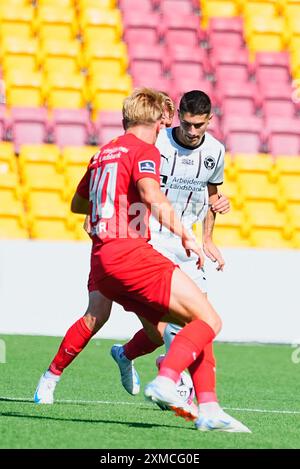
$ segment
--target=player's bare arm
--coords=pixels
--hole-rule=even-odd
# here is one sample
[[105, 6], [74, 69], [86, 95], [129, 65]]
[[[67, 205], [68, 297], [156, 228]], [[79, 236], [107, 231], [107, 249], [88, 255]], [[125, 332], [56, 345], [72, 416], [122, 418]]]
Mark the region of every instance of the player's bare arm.
[[214, 243], [213, 240], [213, 231], [215, 223], [216, 212], [212, 209], [212, 205], [219, 199], [217, 187], [218, 186], [214, 185], [208, 184], [209, 202], [209, 208], [206, 216], [203, 222], [203, 249], [206, 256], [214, 262], [218, 262], [217, 270], [223, 271], [225, 263], [221, 253]]
[[151, 211], [152, 215], [164, 226], [172, 232], [182, 238], [182, 244], [188, 255], [189, 255], [190, 251], [194, 252], [199, 258], [197, 265], [199, 268], [203, 266], [204, 262], [204, 257], [201, 249], [192, 234], [188, 232], [180, 221], [170, 202], [161, 190], [158, 182], [151, 178], [143, 178], [138, 181], [137, 186], [142, 202], [146, 204]]
[[224, 195], [219, 193], [218, 195], [218, 199], [214, 203], [213, 202], [211, 207], [214, 212], [216, 213], [225, 214], [229, 212], [231, 207], [230, 206], [230, 200]]
[[82, 197], [76, 192], [73, 197], [71, 203], [71, 210], [73, 213], [84, 214], [88, 214], [89, 210], [89, 200]]

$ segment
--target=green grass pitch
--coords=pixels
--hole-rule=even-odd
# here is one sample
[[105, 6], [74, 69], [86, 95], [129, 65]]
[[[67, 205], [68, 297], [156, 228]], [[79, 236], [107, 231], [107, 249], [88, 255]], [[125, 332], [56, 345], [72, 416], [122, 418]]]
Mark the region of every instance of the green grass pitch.
[[[290, 346], [217, 343], [215, 347], [218, 367], [218, 393], [220, 401], [227, 411], [252, 429], [253, 434], [235, 434], [216, 432], [203, 433], [195, 430], [193, 424], [175, 416], [170, 412], [163, 412], [159, 408], [144, 400], [143, 393], [134, 397], [127, 394], [120, 385], [118, 368], [109, 353], [113, 340], [94, 339], [65, 372], [56, 390], [56, 404], [49, 406], [32, 404], [31, 400], [38, 380], [56, 351], [61, 339], [54, 337], [20, 336], [1, 335], [6, 347], [6, 363], [0, 363], [0, 448], [49, 448], [146, 449], [259, 448], [300, 448], [300, 364], [293, 363], [291, 358], [293, 350]], [[162, 349], [157, 353], [140, 358], [135, 361], [143, 386], [155, 376], [155, 358]]]

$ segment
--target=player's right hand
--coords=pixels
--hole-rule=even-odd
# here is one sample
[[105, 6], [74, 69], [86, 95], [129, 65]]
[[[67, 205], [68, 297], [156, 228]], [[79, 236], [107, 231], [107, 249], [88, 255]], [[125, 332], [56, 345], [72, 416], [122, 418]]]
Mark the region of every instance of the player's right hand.
[[184, 235], [182, 238], [182, 244], [184, 248], [186, 251], [188, 257], [190, 257], [191, 251], [195, 253], [198, 257], [198, 259], [196, 263], [198, 269], [202, 268], [204, 264], [204, 256], [202, 250], [200, 246], [197, 242], [195, 238], [189, 235]]

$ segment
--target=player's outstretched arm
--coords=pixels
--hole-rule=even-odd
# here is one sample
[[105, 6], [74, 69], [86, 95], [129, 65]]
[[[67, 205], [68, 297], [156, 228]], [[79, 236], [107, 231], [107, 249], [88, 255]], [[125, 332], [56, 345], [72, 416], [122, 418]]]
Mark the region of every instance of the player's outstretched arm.
[[173, 233], [181, 237], [183, 246], [186, 249], [188, 256], [191, 250], [199, 257], [198, 266], [201, 267], [204, 262], [204, 257], [200, 247], [196, 241], [194, 236], [186, 230], [184, 226], [179, 219], [171, 204], [165, 195], [160, 189], [159, 183], [152, 178], [141, 178], [137, 183], [137, 187], [142, 201], [151, 211], [151, 213], [159, 222]]
[[221, 253], [213, 241], [213, 231], [215, 223], [216, 212], [211, 208], [216, 202], [219, 198], [217, 186], [208, 184], [209, 200], [209, 208], [206, 216], [203, 222], [203, 249], [205, 254], [208, 258], [214, 262], [217, 262], [217, 270], [223, 271], [225, 263]]

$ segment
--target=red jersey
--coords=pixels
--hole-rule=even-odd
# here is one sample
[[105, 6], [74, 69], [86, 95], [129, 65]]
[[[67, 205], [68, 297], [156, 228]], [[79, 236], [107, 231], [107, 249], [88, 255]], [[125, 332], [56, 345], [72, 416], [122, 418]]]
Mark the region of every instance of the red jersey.
[[80, 196], [90, 200], [90, 211], [91, 233], [94, 243], [101, 238], [101, 244], [113, 239], [128, 238], [133, 239], [144, 238], [146, 242], [150, 239], [149, 222], [150, 212], [141, 201], [137, 187], [138, 180], [146, 177], [155, 179], [159, 184], [160, 180], [160, 154], [156, 147], [141, 140], [130, 132], [113, 140], [106, 145], [91, 159], [87, 171], [78, 186], [77, 191]]

